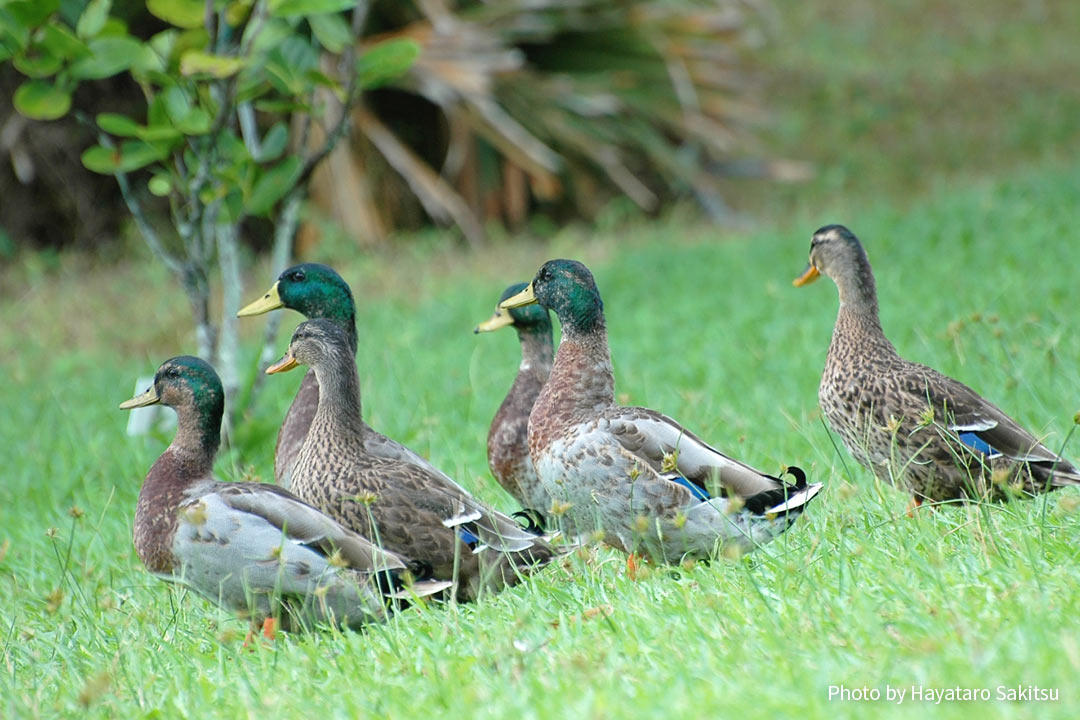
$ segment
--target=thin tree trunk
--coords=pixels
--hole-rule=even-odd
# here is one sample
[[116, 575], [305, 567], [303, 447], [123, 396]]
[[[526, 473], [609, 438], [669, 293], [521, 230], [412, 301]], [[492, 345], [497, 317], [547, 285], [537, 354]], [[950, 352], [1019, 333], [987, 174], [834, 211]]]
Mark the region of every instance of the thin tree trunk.
[[236, 314], [240, 307], [243, 291], [237, 243], [238, 228], [234, 222], [223, 222], [216, 225], [215, 232], [217, 244], [219, 270], [222, 284], [222, 312], [217, 351], [217, 369], [222, 381], [225, 394], [226, 411], [224, 419], [224, 434], [227, 445], [231, 444], [233, 419], [236, 415], [236, 400], [240, 385], [238, 366], [239, 344]]
[[[277, 278], [280, 274], [291, 262], [294, 239], [299, 220], [300, 209], [304, 195], [302, 186], [297, 186], [287, 194], [282, 203], [275, 225], [274, 241], [271, 266], [272, 278]], [[286, 313], [274, 312], [269, 315], [264, 331], [262, 347], [259, 358], [258, 371], [252, 385], [249, 401], [249, 408], [253, 403], [265, 380], [265, 369], [283, 354], [283, 349], [277, 346], [276, 339], [280, 324]]]

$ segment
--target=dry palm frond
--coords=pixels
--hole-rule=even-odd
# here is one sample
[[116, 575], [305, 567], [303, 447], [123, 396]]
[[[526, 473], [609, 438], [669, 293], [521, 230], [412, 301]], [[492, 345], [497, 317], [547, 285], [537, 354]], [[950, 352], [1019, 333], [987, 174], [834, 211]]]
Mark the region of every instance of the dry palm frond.
[[[482, 235], [482, 222], [491, 218], [519, 224], [533, 200], [588, 216], [608, 197], [621, 193], [645, 210], [654, 210], [667, 198], [690, 194], [715, 215], [725, 208], [716, 188], [717, 171], [738, 149], [745, 125], [758, 115], [750, 82], [740, 71], [739, 59], [748, 46], [756, 16], [739, 0], [715, 0], [707, 4], [665, 1], [643, 2], [608, 0], [493, 0], [452, 5], [442, 0], [417, 0], [411, 15], [395, 7], [395, 21], [370, 40], [408, 36], [422, 47], [420, 58], [391, 91], [377, 91], [354, 116], [354, 126], [367, 142], [353, 144], [352, 153], [376, 153], [401, 177], [425, 212], [438, 222], [454, 222], [472, 242]], [[427, 127], [414, 127], [421, 119], [406, 113], [403, 122], [394, 122], [394, 103], [404, 95], [418, 96], [438, 109]], [[398, 226], [405, 203], [381, 203], [385, 216], [367, 227]], [[424, 153], [410, 148], [410, 137], [438, 144]], [[374, 160], [368, 156], [359, 164], [370, 169]]]

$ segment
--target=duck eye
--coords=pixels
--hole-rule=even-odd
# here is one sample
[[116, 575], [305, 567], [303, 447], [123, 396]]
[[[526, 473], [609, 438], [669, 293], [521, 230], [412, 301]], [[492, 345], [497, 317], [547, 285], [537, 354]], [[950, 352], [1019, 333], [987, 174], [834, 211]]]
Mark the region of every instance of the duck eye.
[[305, 278], [305, 273], [302, 271], [297, 271], [292, 274], [291, 279], [296, 282], [302, 282]]

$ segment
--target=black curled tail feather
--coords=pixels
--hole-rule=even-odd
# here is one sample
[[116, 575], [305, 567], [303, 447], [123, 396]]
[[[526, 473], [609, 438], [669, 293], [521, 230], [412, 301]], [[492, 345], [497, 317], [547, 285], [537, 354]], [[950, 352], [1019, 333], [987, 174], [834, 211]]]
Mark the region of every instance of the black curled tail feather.
[[547, 526], [547, 518], [539, 511], [532, 508], [526, 508], [519, 511], [512, 513], [512, 517], [516, 520], [518, 524], [524, 531], [537, 536], [544, 536]]
[[802, 469], [796, 466], [788, 466], [783, 474], [792, 476], [795, 480], [794, 484], [785, 482], [780, 478], [774, 478], [783, 483], [781, 487], [758, 493], [745, 499], [745, 508], [755, 514], [764, 514], [770, 509], [785, 502], [794, 494], [807, 488], [808, 486], [806, 474]]
[[799, 466], [788, 466], [783, 474], [793, 476], [796, 481], [792, 487], [796, 490], [802, 490], [807, 488], [808, 486], [806, 473]]

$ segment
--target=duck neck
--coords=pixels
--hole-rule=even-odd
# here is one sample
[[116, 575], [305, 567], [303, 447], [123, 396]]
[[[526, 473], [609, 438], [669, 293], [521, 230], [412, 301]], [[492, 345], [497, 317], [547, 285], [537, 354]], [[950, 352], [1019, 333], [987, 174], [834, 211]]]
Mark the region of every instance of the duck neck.
[[201, 406], [195, 403], [183, 405], [175, 408], [177, 415], [177, 429], [172, 442], [168, 449], [172, 455], [183, 459], [195, 469], [208, 472], [212, 469], [213, 464], [220, 442], [220, 431], [223, 409], [219, 402], [215, 404], [211, 401], [211, 407]]
[[172, 537], [178, 522], [177, 510], [188, 498], [189, 489], [201, 481], [211, 480], [214, 460], [219, 443], [221, 412], [214, 417], [192, 406], [177, 407], [178, 427], [172, 443], [153, 464], [140, 490], [133, 527], [133, 539], [138, 556], [153, 573], [170, 573], [175, 567], [171, 549]]
[[833, 341], [834, 346], [842, 337], [858, 336], [860, 350], [873, 348], [879, 351], [884, 350], [895, 354], [895, 349], [885, 336], [880, 321], [875, 281], [868, 261], [863, 255], [857, 264], [846, 268], [836, 279], [840, 303], [836, 324], [834, 328]]
[[588, 330], [583, 331], [573, 324], [564, 324], [564, 332], [556, 354], [549, 379], [537, 400], [537, 408], [543, 404], [561, 414], [593, 411], [614, 405], [614, 378], [607, 338], [605, 321], [601, 313], [590, 325]]
[[522, 358], [518, 375], [529, 375], [546, 379], [550, 374], [553, 363], [554, 353], [552, 330], [551, 325], [543, 327], [527, 327], [517, 329], [522, 352]]
[[362, 437], [364, 429], [359, 378], [352, 356], [345, 357], [344, 353], [330, 357], [313, 367], [319, 387], [318, 406], [308, 435], [309, 439], [320, 436], [327, 437]]

